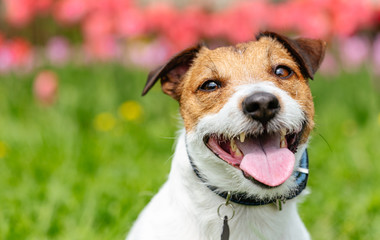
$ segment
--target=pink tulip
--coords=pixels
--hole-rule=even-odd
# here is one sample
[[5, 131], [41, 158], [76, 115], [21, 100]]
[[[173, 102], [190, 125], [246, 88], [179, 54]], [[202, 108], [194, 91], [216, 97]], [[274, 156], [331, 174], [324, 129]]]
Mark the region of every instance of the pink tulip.
[[83, 23], [83, 33], [85, 38], [89, 40], [95, 40], [95, 38], [98, 38], [107, 36], [113, 33], [113, 24], [111, 16], [110, 16], [103, 12], [94, 12], [88, 16]]
[[39, 103], [46, 106], [52, 105], [56, 100], [57, 96], [58, 88], [58, 79], [55, 73], [51, 71], [47, 70], [46, 70], [39, 72], [34, 81], [33, 90], [35, 96]]
[[355, 70], [368, 59], [370, 47], [368, 38], [358, 36], [354, 36], [352, 37], [346, 38], [340, 41], [339, 45], [340, 47], [341, 62], [345, 65], [347, 70], [351, 71]]
[[125, 9], [121, 11], [118, 11], [118, 14], [116, 15], [115, 24], [115, 31], [123, 37], [134, 37], [142, 35], [146, 32], [146, 23], [145, 19], [144, 12], [136, 8], [133, 8], [129, 9]]
[[4, 45], [0, 45], [0, 73], [5, 73], [11, 70], [12, 64], [12, 57], [10, 49], [6, 46]]
[[265, 26], [265, 20], [270, 12], [268, 12], [268, 5], [263, 1], [256, 1], [254, 2], [242, 2], [235, 7], [230, 10], [226, 12], [227, 16], [224, 23], [225, 25], [225, 30], [228, 38], [231, 42], [235, 43], [248, 41], [254, 39], [259, 30]]
[[0, 36], [0, 72], [7, 72], [17, 68], [17, 72], [24, 72], [32, 69], [34, 56], [32, 48], [28, 42], [20, 38], [13, 39], [7, 40]]
[[293, 3], [287, 3], [287, 2], [280, 5], [273, 6], [269, 5], [269, 9], [268, 12], [272, 14], [269, 15], [276, 17], [270, 17], [266, 20], [267, 24], [266, 24], [268, 28], [273, 30], [274, 31], [278, 31], [282, 32], [286, 30], [290, 30], [294, 25], [294, 19], [297, 12], [293, 10], [293, 6], [291, 4]]
[[335, 58], [331, 53], [327, 52], [326, 53], [324, 59], [320, 67], [320, 70], [321, 74], [329, 76], [334, 76], [338, 74], [339, 72], [339, 66]]
[[368, 27], [371, 23], [374, 16], [374, 6], [371, 0], [352, 0], [348, 1], [344, 0], [337, 0], [335, 1], [331, 1], [330, 7], [331, 17], [332, 32], [338, 36], [345, 37], [349, 36], [353, 34], [360, 28], [364, 27]]
[[247, 41], [253, 39], [257, 30], [257, 26], [251, 26], [249, 23], [250, 19], [249, 18], [242, 9], [233, 9], [229, 12], [226, 12], [226, 13], [220, 21], [222, 21], [224, 34], [229, 41], [233, 43], [235, 43]]
[[144, 67], [148, 69], [152, 69], [161, 65], [168, 60], [172, 53], [170, 48], [169, 43], [161, 39], [159, 39], [148, 43], [140, 42], [139, 43], [135, 42], [132, 47], [128, 48], [127, 52], [130, 62], [135, 65]]
[[299, 32], [301, 36], [305, 37], [314, 38], [319, 38], [326, 39], [329, 35], [331, 30], [330, 25], [329, 15], [327, 11], [323, 8], [324, 6], [317, 2], [309, 3], [305, 2], [301, 3], [301, 1], [296, 8], [298, 9], [293, 12], [298, 12], [297, 17], [293, 19], [293, 24], [298, 32]]
[[145, 15], [147, 24], [147, 28], [152, 32], [156, 32], [160, 33], [160, 31], [164, 31], [169, 28], [173, 25], [175, 25], [178, 18], [179, 13], [173, 6], [163, 2], [158, 3], [156, 2], [152, 2], [152, 3], [148, 5], [145, 11]]
[[94, 1], [92, 0], [88, 2], [88, 6], [93, 10], [91, 11], [100, 11], [107, 14], [111, 14], [112, 15], [121, 10], [127, 9], [130, 8], [134, 6], [133, 3], [135, 1], [127, 0], [98, 0]]
[[25, 40], [21, 38], [17, 38], [10, 41], [9, 40], [8, 46], [11, 53], [12, 61], [12, 65], [17, 66], [22, 66], [28, 64], [32, 54], [32, 50], [30, 44]]
[[4, 0], [5, 12], [5, 17], [8, 22], [14, 26], [18, 27], [22, 27], [28, 24], [32, 19], [34, 15], [33, 0]]
[[94, 38], [92, 39], [88, 39], [85, 43], [85, 50], [88, 55], [90, 59], [106, 61], [115, 59], [121, 51], [120, 50], [114, 38], [110, 36], [106, 36], [102, 37]]
[[67, 62], [69, 57], [69, 45], [66, 39], [62, 37], [54, 37], [49, 40], [49, 41], [46, 47], [46, 54], [49, 61], [54, 64], [62, 64]]
[[88, 10], [88, 5], [90, 0], [59, 0], [55, 5], [54, 14], [55, 18], [61, 23], [66, 24], [70, 24], [78, 22], [83, 19]]
[[193, 8], [187, 8], [181, 13], [175, 16], [169, 16], [175, 18], [176, 24], [169, 25], [163, 29], [163, 37], [167, 39], [171, 44], [173, 48], [173, 53], [197, 43], [201, 37], [200, 34], [200, 27], [202, 24], [201, 20], [201, 16], [197, 9]]
[[201, 31], [204, 36], [209, 39], [221, 38], [220, 37], [224, 35], [224, 23], [222, 17], [223, 15], [220, 13], [211, 13], [205, 16], [205, 20], [208, 24], [201, 25], [202, 29]]
[[52, 1], [54, 0], [34, 0], [34, 6], [35, 10], [39, 12], [46, 13], [51, 10], [51, 8], [53, 3]]

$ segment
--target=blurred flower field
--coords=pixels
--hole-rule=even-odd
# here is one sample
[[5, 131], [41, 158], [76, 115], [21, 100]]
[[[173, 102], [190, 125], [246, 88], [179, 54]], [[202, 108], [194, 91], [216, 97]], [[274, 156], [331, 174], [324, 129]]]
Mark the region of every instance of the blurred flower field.
[[314, 239], [380, 239], [380, 155], [378, 139], [380, 135], [380, 3], [374, 0], [340, 0], [238, 1], [217, 9], [211, 8], [205, 0], [202, 5], [189, 3], [179, 7], [173, 4], [154, 2], [146, 5], [130, 0], [2, 0], [0, 4], [0, 233], [0, 239], [124, 239], [137, 215], [166, 179], [178, 125], [178, 107], [175, 101], [163, 94], [157, 86], [143, 99], [141, 93], [149, 69], [162, 63], [177, 51], [202, 39], [212, 46], [250, 40], [260, 30], [268, 29], [288, 34], [327, 39], [329, 50], [321, 70], [310, 84], [315, 100], [317, 125], [309, 148], [311, 173], [309, 183], [311, 193], [300, 206], [301, 215]]
[[288, 34], [329, 40], [330, 50], [326, 62], [322, 70], [327, 73], [334, 74], [342, 67], [356, 68], [362, 64], [371, 64], [375, 72], [379, 74], [380, 62], [380, 36], [378, 32], [380, 25], [380, 2], [375, 0], [281, 0], [230, 1], [229, 5], [217, 9], [213, 8], [210, 1], [181, 1], [182, 8], [167, 2], [153, 1], [147, 5], [133, 0], [3, 0], [0, 4], [1, 15], [0, 20], [0, 75], [13, 71], [19, 73], [31, 71], [47, 64], [60, 66], [70, 63], [85, 64], [109, 61], [117, 62], [129, 66], [152, 67], [161, 64], [177, 51], [203, 40], [214, 46], [251, 40], [261, 30], [270, 30]]

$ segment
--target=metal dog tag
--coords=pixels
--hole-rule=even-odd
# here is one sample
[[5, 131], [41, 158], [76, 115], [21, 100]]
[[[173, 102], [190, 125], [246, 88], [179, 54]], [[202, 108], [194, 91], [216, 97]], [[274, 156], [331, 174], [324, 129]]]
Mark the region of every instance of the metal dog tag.
[[228, 217], [226, 216], [224, 216], [223, 225], [223, 230], [221, 236], [221, 240], [229, 240], [230, 230], [228, 224]]
[[[221, 236], [221, 240], [229, 240], [230, 233], [230, 229], [228, 224], [228, 220], [230, 220], [234, 217], [235, 213], [235, 210], [233, 206], [230, 202], [231, 196], [231, 192], [228, 192], [227, 199], [226, 197], [226, 202], [221, 204], [218, 208], [217, 211], [219, 218], [223, 220], [223, 227]], [[225, 210], [230, 210], [231, 215], [229, 218], [228, 214], [226, 215], [220, 213], [222, 207], [224, 211]], [[225, 215], [224, 216], [224, 217], [221, 216]]]

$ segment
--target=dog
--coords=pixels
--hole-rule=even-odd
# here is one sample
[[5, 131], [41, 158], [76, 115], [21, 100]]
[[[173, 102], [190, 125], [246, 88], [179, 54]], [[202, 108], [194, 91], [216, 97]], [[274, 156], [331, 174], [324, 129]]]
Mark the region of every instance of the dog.
[[311, 239], [309, 234], [298, 214], [296, 204], [306, 185], [308, 174], [308, 165], [307, 148], [310, 134], [314, 126], [314, 107], [308, 81], [313, 78], [324, 57], [326, 43], [321, 40], [302, 38], [291, 38], [272, 32], [263, 32], [258, 35], [254, 41], [211, 49], [202, 43], [184, 50], [172, 58], [163, 66], [150, 72], [143, 92], [144, 96], [159, 79], [163, 92], [178, 101], [184, 126], [178, 137], [170, 173], [167, 181], [138, 217], [127, 237], [128, 240], [162, 239], [167, 240], [239, 239], [298, 240]]

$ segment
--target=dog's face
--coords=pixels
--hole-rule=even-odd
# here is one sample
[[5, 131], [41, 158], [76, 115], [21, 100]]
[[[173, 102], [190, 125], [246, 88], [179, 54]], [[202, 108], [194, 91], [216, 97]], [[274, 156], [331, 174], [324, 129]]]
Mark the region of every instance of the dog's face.
[[162, 88], [164, 92], [179, 101], [181, 115], [184, 121], [188, 153], [208, 184], [217, 187], [219, 191], [241, 192], [260, 197], [274, 197], [290, 195], [296, 186], [292, 173], [296, 170], [314, 124], [314, 108], [307, 78], [312, 78], [324, 57], [325, 43], [319, 40], [303, 39], [290, 39], [274, 33], [264, 33], [255, 41], [244, 43], [231, 47], [223, 47], [211, 50], [204, 46], [198, 46], [185, 50], [173, 58], [164, 66], [150, 73], [144, 94], [148, 91], [158, 79], [161, 79]]

